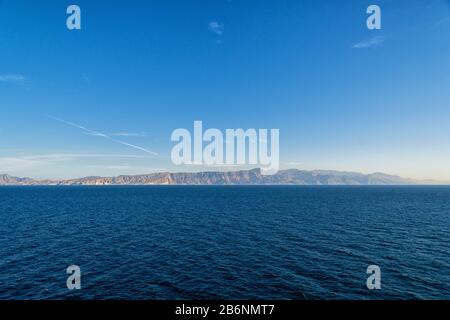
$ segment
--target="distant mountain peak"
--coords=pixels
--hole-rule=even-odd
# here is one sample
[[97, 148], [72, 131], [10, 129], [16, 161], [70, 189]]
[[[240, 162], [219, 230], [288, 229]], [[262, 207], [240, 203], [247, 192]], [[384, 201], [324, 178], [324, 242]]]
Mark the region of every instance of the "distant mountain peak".
[[23, 184], [29, 182], [34, 181], [33, 179], [29, 178], [20, 178], [12, 176], [8, 174], [0, 174], [0, 185], [10, 185]]

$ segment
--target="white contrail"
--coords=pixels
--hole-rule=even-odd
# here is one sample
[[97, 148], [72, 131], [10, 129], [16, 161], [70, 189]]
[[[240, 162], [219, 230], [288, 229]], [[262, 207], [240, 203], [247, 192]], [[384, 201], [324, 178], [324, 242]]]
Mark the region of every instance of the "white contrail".
[[103, 133], [97, 131], [91, 130], [85, 127], [78, 124], [61, 119], [54, 117], [50, 116], [48, 117], [52, 119], [80, 129], [90, 134], [97, 136], [102, 137], [111, 141], [114, 142], [130, 147], [134, 148], [153, 155], [158, 155], [158, 153], [154, 152], [142, 147], [132, 144], [116, 139], [113, 138]]

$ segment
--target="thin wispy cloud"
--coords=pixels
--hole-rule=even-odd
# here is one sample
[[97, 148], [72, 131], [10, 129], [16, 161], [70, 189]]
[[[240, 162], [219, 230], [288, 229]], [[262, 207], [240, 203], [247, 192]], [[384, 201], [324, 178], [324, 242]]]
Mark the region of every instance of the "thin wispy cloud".
[[55, 163], [61, 162], [72, 161], [85, 158], [125, 159], [136, 159], [157, 158], [157, 156], [149, 155], [120, 154], [95, 154], [83, 153], [79, 154], [69, 153], [57, 153], [53, 154], [42, 154], [28, 155], [10, 156], [0, 157], [0, 167], [3, 172], [13, 172], [19, 170], [30, 169], [37, 167], [52, 165]]
[[167, 169], [163, 168], [152, 168], [139, 166], [135, 166], [126, 164], [124, 165], [97, 165], [89, 166], [92, 168], [110, 170], [114, 170], [114, 171], [118, 170], [123, 171], [131, 171], [136, 172], [140, 174], [152, 172], [163, 172], [168, 171]]
[[449, 23], [450, 23], [450, 16], [446, 16], [448, 17], [445, 17], [441, 19], [434, 23], [434, 27], [440, 27], [444, 26]]
[[119, 132], [110, 134], [111, 136], [115, 136], [132, 137], [145, 137], [146, 135], [145, 133], [141, 133], [127, 132]]
[[286, 162], [286, 165], [291, 166], [300, 166], [304, 164], [302, 162], [290, 161], [291, 162]]
[[210, 21], [208, 25], [209, 30], [216, 34], [220, 36], [223, 34], [224, 29], [224, 25], [216, 21]]
[[[54, 169], [55, 167], [68, 166], [72, 168], [75, 163], [69, 161], [78, 161], [79, 158], [103, 158], [107, 159], [116, 158], [155, 158], [155, 156], [135, 155], [109, 154], [39, 154], [37, 155], [24, 155], [0, 157], [0, 174], [7, 173], [23, 177], [33, 175], [40, 170]], [[168, 169], [155, 167], [139, 166], [126, 163], [126, 164], [93, 165], [83, 166], [86, 169], [96, 169], [96, 173], [99, 170], [105, 174], [111, 175], [128, 174], [146, 174], [156, 172], [164, 172]], [[89, 176], [89, 174], [81, 174], [78, 176]], [[39, 177], [42, 179], [52, 179], [48, 177]], [[53, 177], [60, 180], [60, 177]], [[65, 178], [71, 178], [70, 176]]]
[[79, 129], [88, 134], [104, 138], [110, 141], [130, 147], [153, 155], [158, 155], [158, 153], [149, 150], [143, 147], [136, 145], [117, 139], [114, 138], [109, 135], [93, 130], [87, 128], [81, 125], [68, 121], [54, 117], [49, 116], [49, 118]]
[[12, 172], [20, 170], [32, 169], [36, 167], [52, 165], [57, 162], [68, 161], [75, 159], [72, 155], [54, 154], [50, 154], [46, 155], [36, 155], [18, 156], [14, 156], [0, 157], [0, 167], [2, 171], [7, 172]]
[[386, 39], [382, 36], [376, 36], [372, 38], [367, 40], [362, 41], [353, 45], [352, 48], [357, 49], [363, 49], [375, 47], [380, 46], [385, 40]]
[[84, 153], [57, 153], [53, 154], [44, 154], [20, 156], [21, 159], [30, 160], [71, 160], [79, 158], [135, 158], [139, 159], [152, 158], [158, 158], [161, 156], [146, 155], [124, 154], [116, 154]]
[[186, 166], [198, 166], [207, 168], [208, 167], [227, 168], [240, 167], [244, 167], [247, 165], [243, 164], [206, 164], [202, 162], [197, 162], [193, 161], [189, 163], [186, 163]]
[[0, 157], [0, 165], [2, 172], [13, 172], [19, 170], [33, 167], [37, 165], [39, 163], [36, 161], [30, 160], [22, 158], [16, 157]]
[[83, 74], [82, 77], [83, 81], [87, 84], [90, 84], [91, 82], [89, 77], [85, 74]]
[[[144, 137], [147, 135], [144, 133], [135, 133], [129, 132], [131, 133], [124, 132], [121, 132], [117, 133], [109, 133], [105, 135], [113, 137]], [[102, 138], [105, 134], [99, 133], [83, 132], [83, 134], [94, 136], [102, 136]]]
[[0, 74], [0, 82], [11, 83], [19, 84], [25, 82], [25, 78], [23, 75], [17, 74]]

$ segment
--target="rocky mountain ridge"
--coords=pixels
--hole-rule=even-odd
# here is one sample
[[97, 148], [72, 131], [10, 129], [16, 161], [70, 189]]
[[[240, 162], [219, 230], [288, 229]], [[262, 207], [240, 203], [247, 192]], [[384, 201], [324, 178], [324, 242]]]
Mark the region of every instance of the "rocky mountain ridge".
[[304, 171], [295, 169], [281, 170], [276, 174], [272, 175], [261, 175], [260, 169], [253, 169], [251, 170], [232, 171], [224, 172], [219, 171], [195, 172], [182, 172], [178, 173], [164, 172], [139, 175], [122, 175], [114, 177], [98, 177], [94, 176], [75, 179], [59, 180], [37, 180], [29, 178], [19, 178], [6, 174], [0, 175], [0, 185], [398, 185], [429, 184], [432, 182], [419, 181], [381, 173], [366, 174], [351, 172], [345, 172], [325, 170]]

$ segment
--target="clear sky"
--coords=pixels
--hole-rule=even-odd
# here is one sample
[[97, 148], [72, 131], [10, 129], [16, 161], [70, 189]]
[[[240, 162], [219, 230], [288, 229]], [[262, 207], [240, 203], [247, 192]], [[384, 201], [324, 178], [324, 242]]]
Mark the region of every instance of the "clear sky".
[[[0, 173], [39, 178], [63, 178], [96, 175], [138, 174], [156, 171], [195, 171], [212, 168], [176, 166], [171, 163], [170, 152], [174, 144], [169, 139], [175, 128], [193, 128], [193, 120], [202, 120], [206, 128], [280, 128], [280, 160], [282, 168], [347, 170], [366, 173], [382, 172], [416, 178], [427, 178], [450, 181], [450, 0], [376, 1], [355, 0], [265, 1], [248, 0], [86, 1], [42, 1], [0, 0]], [[79, 4], [82, 14], [82, 30], [69, 31], [66, 27], [66, 7], [71, 4]], [[382, 30], [368, 30], [366, 8], [371, 4], [380, 5], [382, 12]]]

